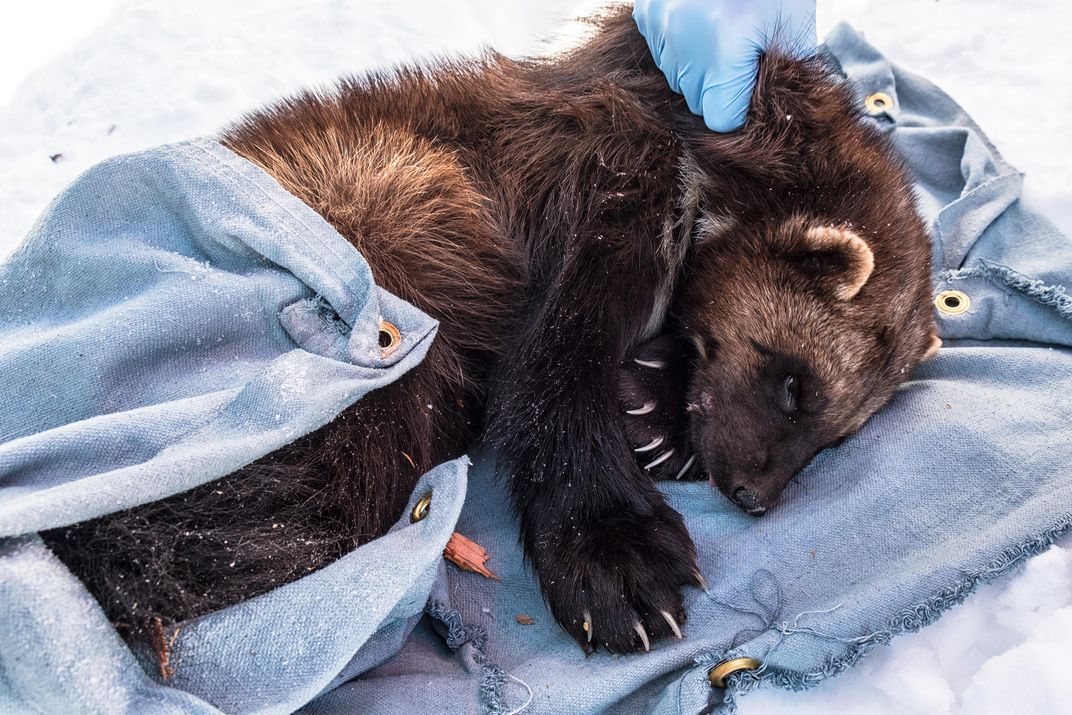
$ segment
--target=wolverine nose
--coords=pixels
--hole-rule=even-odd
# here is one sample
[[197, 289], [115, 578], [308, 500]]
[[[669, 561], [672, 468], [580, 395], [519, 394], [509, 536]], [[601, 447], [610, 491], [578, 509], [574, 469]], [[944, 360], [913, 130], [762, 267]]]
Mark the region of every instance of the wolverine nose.
[[749, 515], [758, 517], [766, 514], [767, 508], [755, 493], [745, 487], [739, 487], [733, 492], [732, 501]]

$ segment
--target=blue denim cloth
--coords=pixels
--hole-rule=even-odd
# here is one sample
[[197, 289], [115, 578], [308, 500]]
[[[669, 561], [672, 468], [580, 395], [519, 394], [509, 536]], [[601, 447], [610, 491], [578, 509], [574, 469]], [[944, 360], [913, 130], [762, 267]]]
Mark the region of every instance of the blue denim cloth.
[[[1020, 200], [1021, 179], [958, 106], [933, 85], [888, 63], [850, 27], [839, 26], [826, 45], [859, 88], [860, 101], [879, 91], [892, 100], [870, 119], [890, 134], [915, 174], [920, 207], [934, 238], [936, 291], [960, 289], [972, 304], [961, 314], [936, 313], [945, 348], [898, 391], [893, 400], [839, 449], [825, 451], [789, 486], [779, 507], [760, 520], [747, 517], [704, 484], [666, 484], [662, 489], [690, 526], [710, 589], [688, 591], [685, 640], [658, 642], [646, 656], [587, 657], [553, 622], [522, 559], [513, 518], [491, 452], [443, 465], [425, 476], [410, 500], [432, 493], [430, 515], [414, 525], [405, 517], [387, 536], [292, 584], [184, 625], [173, 647], [174, 679], [161, 684], [151, 653], [127, 649], [83, 588], [44, 547], [33, 532], [171, 494], [221, 475], [318, 425], [419, 360], [435, 326], [427, 317], [374, 287], [363, 259], [316, 215], [255, 168], [209, 141], [191, 142], [105, 162], [82, 177], [54, 203], [21, 250], [0, 270], [0, 393], [10, 400], [0, 414], [0, 567], [0, 710], [91, 711], [406, 713], [433, 711], [549, 712], [696, 712], [710, 703], [729, 712], [739, 695], [763, 684], [801, 688], [842, 671], [897, 634], [926, 626], [976, 587], [1046, 547], [1072, 519], [1072, 296], [1072, 243]], [[487, 547], [500, 582], [444, 566], [439, 553], [455, 528]], [[727, 691], [711, 690], [705, 676], [714, 663], [740, 654], [758, 658], [761, 669], [732, 677]], [[375, 343], [380, 316], [401, 327], [404, 348], [383, 362]]]
[[[464, 500], [466, 462], [445, 463], [422, 478], [418, 495], [435, 490], [435, 510], [421, 523], [401, 528], [301, 581], [187, 626], [175, 644], [177, 673], [170, 688], [153, 683], [151, 655], [130, 653], [86, 591], [46, 549], [34, 533], [150, 501], [220, 477], [326, 423], [369, 391], [389, 383], [422, 358], [435, 332], [435, 320], [375, 287], [364, 258], [319, 216], [257, 168], [211, 140], [199, 140], [109, 160], [87, 172], [54, 201], [22, 246], [0, 270], [0, 509], [0, 711], [84, 712], [258, 710], [288, 712], [310, 700], [343, 672], [362, 672], [397, 650], [443, 569], [441, 555]], [[382, 318], [400, 328], [401, 347], [383, 359], [378, 333]]]

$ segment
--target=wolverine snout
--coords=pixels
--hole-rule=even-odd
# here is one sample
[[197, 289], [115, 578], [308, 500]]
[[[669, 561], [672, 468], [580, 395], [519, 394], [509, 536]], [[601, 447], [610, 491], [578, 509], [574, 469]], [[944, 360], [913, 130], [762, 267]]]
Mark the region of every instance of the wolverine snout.
[[731, 500], [746, 513], [752, 516], [758, 517], [764, 515], [767, 510], [767, 505], [752, 491], [746, 487], [738, 487], [733, 490]]
[[766, 494], [759, 488], [734, 475], [724, 475], [728, 478], [721, 482], [716, 477], [714, 473], [709, 473], [709, 482], [734, 504], [748, 515], [756, 517], [763, 516], [771, 508], [777, 500], [778, 494]]

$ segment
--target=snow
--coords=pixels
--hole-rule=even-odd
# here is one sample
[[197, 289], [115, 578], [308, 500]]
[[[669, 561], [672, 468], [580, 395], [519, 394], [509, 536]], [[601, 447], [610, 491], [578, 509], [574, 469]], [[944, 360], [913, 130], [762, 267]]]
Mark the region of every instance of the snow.
[[[0, 36], [0, 258], [12, 250], [49, 200], [83, 169], [110, 155], [209, 133], [253, 107], [301, 87], [329, 83], [335, 76], [436, 54], [470, 52], [486, 43], [510, 54], [544, 51], [578, 36], [569, 20], [601, 4], [592, 0], [364, 2], [277, 0], [157, 2], [150, 0], [38, 0], [34, 3], [6, 3]], [[764, 690], [742, 699], [742, 714], [823, 714], [842, 712], [857, 715], [1043, 713], [1072, 712], [1072, 680], [1063, 672], [1072, 662], [1072, 539], [1066, 539], [1019, 572], [987, 586], [927, 630], [899, 638], [845, 674], [803, 694]], [[1072, 6], [1047, 0], [819, 0], [820, 34], [846, 18], [895, 61], [936, 81], [972, 114], [1011, 162], [1027, 172], [1026, 194], [1072, 236], [1072, 147], [1062, 124], [1072, 111], [1067, 71], [1072, 65]]]

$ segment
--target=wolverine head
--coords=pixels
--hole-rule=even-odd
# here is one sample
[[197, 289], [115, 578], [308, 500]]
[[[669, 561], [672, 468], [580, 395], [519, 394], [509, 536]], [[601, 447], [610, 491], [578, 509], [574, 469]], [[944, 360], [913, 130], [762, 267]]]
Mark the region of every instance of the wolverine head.
[[698, 351], [689, 392], [691, 441], [712, 483], [747, 513], [758, 516], [770, 509], [789, 480], [819, 452], [859, 429], [890, 397], [910, 371], [939, 348], [930, 307], [929, 244], [914, 211], [894, 225], [859, 225], [830, 216], [791, 215], [778, 221], [739, 219], [698, 222], [697, 251], [681, 294], [678, 316]]

